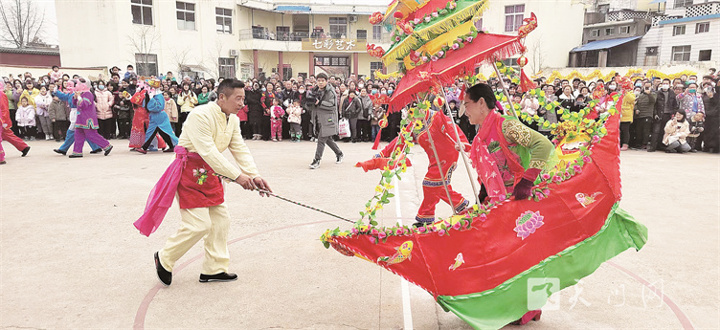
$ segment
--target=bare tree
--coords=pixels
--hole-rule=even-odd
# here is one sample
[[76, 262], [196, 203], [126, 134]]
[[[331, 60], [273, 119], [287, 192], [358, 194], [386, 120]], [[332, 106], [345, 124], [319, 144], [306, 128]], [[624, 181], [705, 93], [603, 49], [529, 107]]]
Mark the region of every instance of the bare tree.
[[530, 67], [532, 71], [532, 75], [537, 75], [541, 71], [544, 66], [544, 59], [545, 59], [541, 45], [542, 45], [542, 36], [539, 36], [532, 45], [529, 50], [531, 54], [531, 58], [529, 59]]
[[[159, 41], [160, 37], [159, 33], [151, 26], [136, 26], [133, 33], [128, 35], [128, 40], [132, 51], [134, 51], [133, 57], [130, 61], [130, 63], [138, 62], [137, 64], [138, 68], [136, 68], [139, 75], [146, 73], [149, 69], [148, 64], [153, 60], [150, 56], [154, 49], [154, 48]], [[154, 59], [156, 62], [157, 58]], [[157, 62], [156, 65], [157, 70]]]
[[172, 58], [175, 63], [177, 69], [177, 73], [182, 72], [185, 67], [190, 64], [189, 62], [191, 61], [189, 56], [190, 50], [189, 46], [181, 50], [175, 49], [172, 50]]
[[220, 57], [224, 57], [222, 52], [224, 44], [220, 38], [216, 38], [215, 47], [207, 51], [208, 55], [204, 57], [201, 61], [198, 61], [203, 69], [210, 74], [212, 78], [218, 79], [220, 76]]
[[14, 44], [18, 48], [23, 48], [27, 47], [29, 43], [36, 41], [44, 34], [45, 10], [39, 10], [34, 2], [30, 0], [2, 0], [0, 3], [0, 17], [2, 20], [0, 30], [2, 32], [1, 41]]

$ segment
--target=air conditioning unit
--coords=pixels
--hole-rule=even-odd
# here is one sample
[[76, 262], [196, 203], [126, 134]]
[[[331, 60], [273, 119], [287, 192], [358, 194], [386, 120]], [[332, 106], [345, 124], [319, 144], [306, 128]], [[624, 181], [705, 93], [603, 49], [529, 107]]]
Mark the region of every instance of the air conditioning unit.
[[358, 16], [356, 15], [348, 15], [348, 19], [350, 23], [354, 23], [358, 21]]
[[230, 57], [238, 57], [239, 55], [239, 51], [236, 49], [230, 49], [229, 52]]

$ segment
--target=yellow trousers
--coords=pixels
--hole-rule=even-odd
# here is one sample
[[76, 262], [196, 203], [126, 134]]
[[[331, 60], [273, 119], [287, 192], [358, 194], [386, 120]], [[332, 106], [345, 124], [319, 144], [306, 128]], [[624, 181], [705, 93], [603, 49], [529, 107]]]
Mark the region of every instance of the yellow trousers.
[[203, 266], [203, 274], [212, 275], [228, 271], [229, 261], [229, 253], [227, 245], [229, 222], [230, 217], [225, 203], [217, 206], [204, 208], [181, 209], [181, 226], [177, 233], [170, 237], [163, 248], [159, 253], [159, 258], [162, 265], [166, 270], [171, 271], [178, 260], [203, 237], [205, 256]]

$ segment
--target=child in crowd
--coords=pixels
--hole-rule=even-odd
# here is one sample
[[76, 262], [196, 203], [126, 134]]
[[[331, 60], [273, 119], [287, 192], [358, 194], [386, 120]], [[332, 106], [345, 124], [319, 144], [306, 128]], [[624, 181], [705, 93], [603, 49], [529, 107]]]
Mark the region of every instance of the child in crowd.
[[35, 100], [37, 119], [42, 130], [42, 132], [45, 136], [45, 140], [49, 140], [53, 139], [53, 134], [52, 123], [50, 118], [48, 109], [52, 101], [52, 97], [45, 86], [40, 86], [40, 94], [35, 97], [34, 102]]
[[20, 98], [20, 105], [18, 108], [16, 115], [16, 119], [20, 133], [26, 140], [35, 140], [36, 128], [36, 123], [35, 119], [36, 111], [34, 107], [30, 104], [28, 99], [25, 95]]
[[120, 94], [119, 101], [113, 106], [115, 111], [117, 114], [118, 132], [119, 130], [118, 139], [128, 139], [130, 135], [131, 130], [132, 112], [132, 106], [129, 100], [131, 95], [125, 91]]
[[278, 141], [282, 141], [282, 118], [285, 114], [285, 112], [280, 105], [280, 100], [277, 98], [273, 98], [272, 102], [272, 106], [270, 110], [271, 122], [271, 136], [272, 140], [276, 142]]
[[302, 136], [301, 121], [301, 116], [304, 112], [300, 104], [300, 100], [296, 97], [292, 102], [292, 103], [287, 109], [288, 118], [288, 122], [290, 125], [290, 134], [291, 140], [295, 142], [299, 142]]
[[168, 116], [171, 124], [172, 129], [176, 132], [177, 130], [176, 126], [178, 121], [178, 111], [176, 102], [173, 99], [168, 91], [163, 92], [163, 96], [165, 100], [165, 105], [164, 109]]
[[53, 95], [52, 101], [48, 109], [53, 128], [53, 134], [56, 142], [64, 141], [66, 137], [66, 132], [69, 126], [69, 121], [68, 121], [70, 110], [66, 102], [62, 101], [59, 97]]
[[379, 121], [382, 119], [385, 113], [385, 110], [382, 105], [373, 105], [373, 109], [371, 121], [371, 141], [375, 141], [380, 131]]

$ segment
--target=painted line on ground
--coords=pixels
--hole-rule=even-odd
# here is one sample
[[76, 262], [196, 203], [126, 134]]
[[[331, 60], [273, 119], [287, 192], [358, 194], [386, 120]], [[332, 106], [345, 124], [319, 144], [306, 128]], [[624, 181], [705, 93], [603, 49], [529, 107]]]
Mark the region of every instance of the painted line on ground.
[[688, 330], [693, 330], [694, 328], [691, 321], [685, 313], [680, 309], [678, 305], [673, 302], [668, 296], [664, 294], [662, 290], [657, 288], [653, 284], [631, 271], [611, 261], [608, 261], [607, 264], [623, 272], [632, 278], [639, 282], [645, 286], [662, 299], [664, 303], [668, 306], [678, 319], [683, 329]]
[[[144, 329], [145, 324], [145, 320], [149, 307], [155, 296], [164, 287], [161, 283], [157, 283], [145, 296], [138, 309], [134, 320], [133, 329], [141, 330]], [[322, 221], [318, 221], [279, 227], [257, 232], [244, 236], [228, 241], [228, 245], [230, 245], [260, 235], [272, 232], [298, 227], [324, 223], [337, 222], [337, 220], [326, 220]], [[174, 275], [182, 271], [188, 265], [200, 259], [205, 255], [201, 252], [172, 270]]]
[[[413, 329], [413, 322], [412, 317], [411, 304], [409, 294], [409, 286], [408, 281], [401, 277], [401, 289], [403, 312], [404, 325], [404, 329]], [[393, 180], [394, 185], [395, 197], [395, 201], [397, 221], [398, 227], [403, 225], [402, 219], [401, 203], [400, 199], [399, 182], [396, 177]]]

